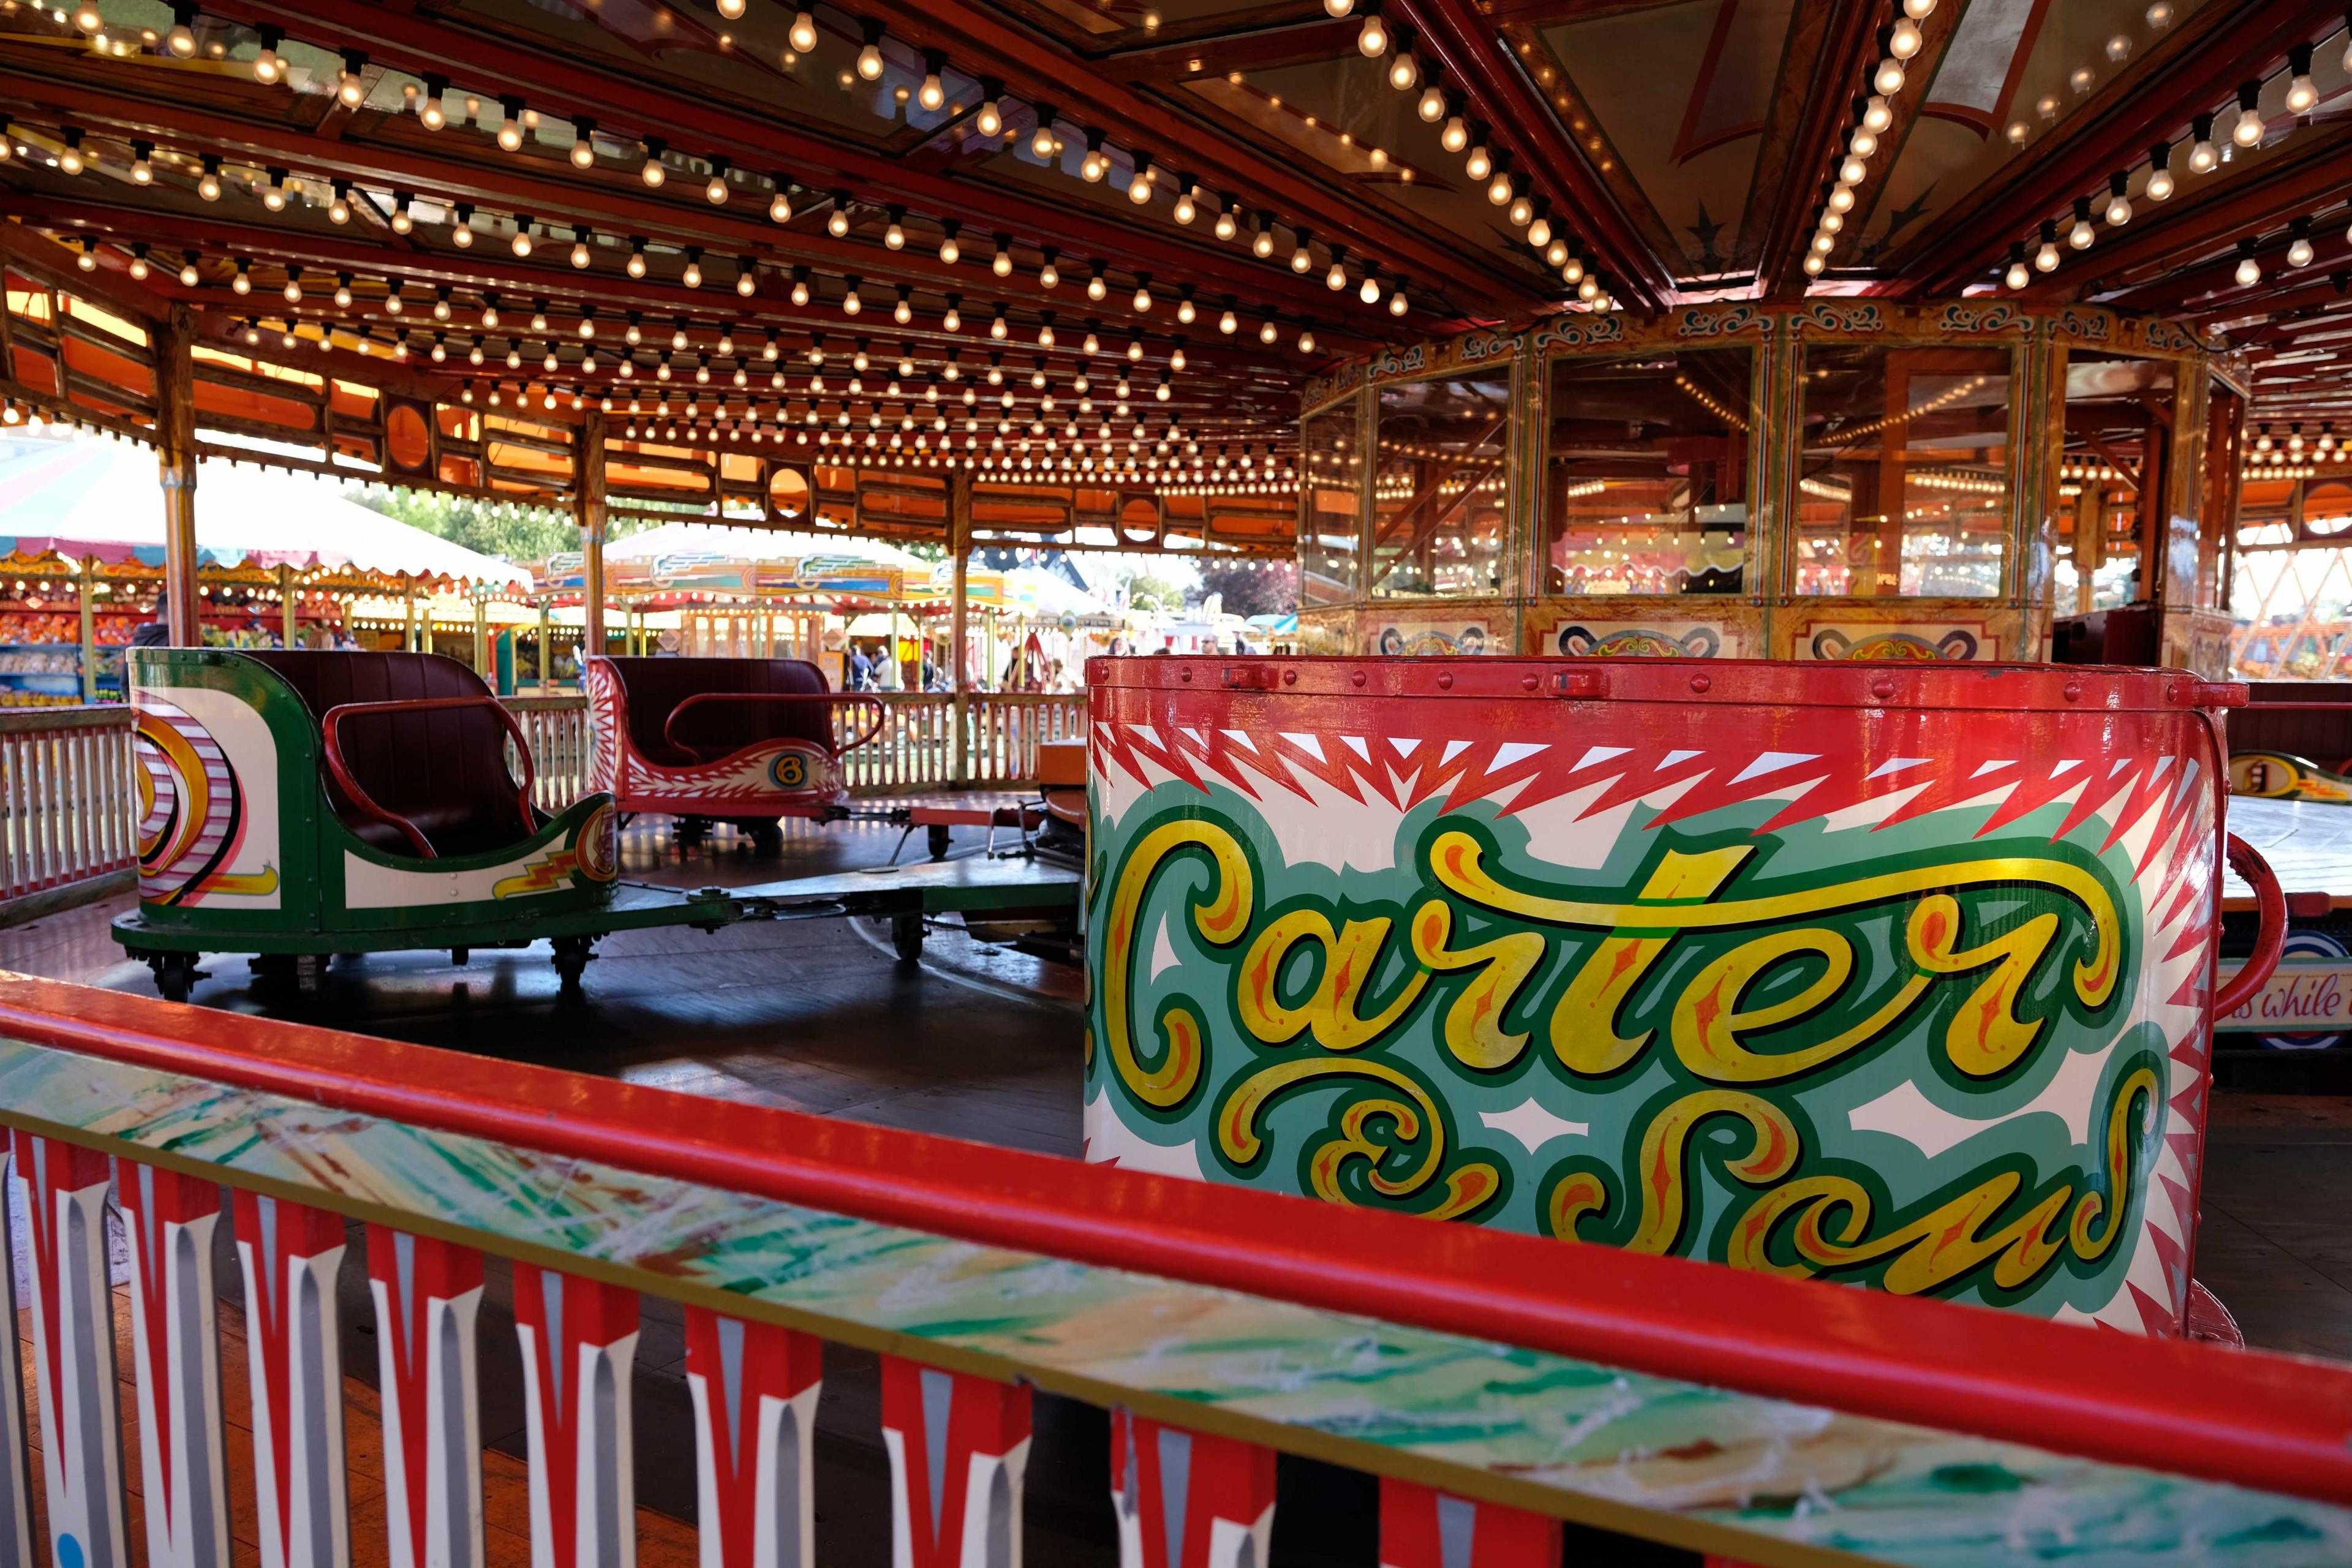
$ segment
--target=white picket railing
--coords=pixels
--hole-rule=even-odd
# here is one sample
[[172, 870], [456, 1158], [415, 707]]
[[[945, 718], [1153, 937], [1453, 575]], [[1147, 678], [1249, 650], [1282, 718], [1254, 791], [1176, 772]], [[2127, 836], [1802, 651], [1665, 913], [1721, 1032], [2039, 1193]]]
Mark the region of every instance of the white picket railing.
[[117, 706], [74, 706], [0, 711], [0, 921], [29, 918], [42, 911], [128, 886], [135, 868], [138, 802], [131, 760], [131, 726], [130, 710]]

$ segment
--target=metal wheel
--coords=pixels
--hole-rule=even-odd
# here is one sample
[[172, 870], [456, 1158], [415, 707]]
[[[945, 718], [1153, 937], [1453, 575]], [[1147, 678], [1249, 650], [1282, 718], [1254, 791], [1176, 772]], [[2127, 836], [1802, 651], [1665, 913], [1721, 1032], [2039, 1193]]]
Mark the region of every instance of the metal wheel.
[[194, 953], [168, 953], [150, 956], [149, 961], [159, 994], [167, 1001], [184, 1003], [190, 996], [194, 981], [200, 977]]
[[750, 837], [754, 852], [764, 857], [772, 857], [782, 854], [783, 837], [780, 822], [763, 822], [750, 828]]
[[581, 981], [586, 965], [594, 956], [593, 950], [593, 938], [582, 936], [552, 938], [552, 963], [560, 978], [560, 996], [565, 1000], [578, 1000], [583, 994]]
[[945, 860], [949, 855], [951, 840], [951, 827], [945, 824], [929, 824], [928, 827], [928, 845], [929, 858], [935, 862]]
[[909, 964], [919, 963], [921, 954], [925, 935], [924, 917], [919, 914], [899, 914], [892, 918], [892, 935], [894, 946], [901, 962]]

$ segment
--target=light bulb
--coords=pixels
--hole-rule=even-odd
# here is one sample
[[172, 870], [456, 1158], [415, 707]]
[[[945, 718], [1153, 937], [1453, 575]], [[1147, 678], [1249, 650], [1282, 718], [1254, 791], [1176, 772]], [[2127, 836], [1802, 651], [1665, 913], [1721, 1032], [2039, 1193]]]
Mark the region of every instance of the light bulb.
[[2249, 107], [2242, 109], [2231, 132], [2231, 139], [2236, 145], [2245, 148], [2252, 148], [2261, 142], [2264, 129], [2263, 120], [2258, 109]]
[[1231, 241], [1238, 232], [1238, 226], [1233, 212], [1229, 209], [1219, 211], [1213, 230], [1216, 238], [1222, 241]]
[[191, 260], [184, 263], [178, 275], [180, 282], [184, 287], [194, 288], [197, 286], [201, 277], [194, 261]]
[[1850, 185], [1858, 185], [1867, 175], [1867, 166], [1859, 157], [1848, 156], [1841, 164], [1838, 175], [1839, 183]]
[[1934, 11], [1937, 0], [1904, 0], [1903, 9], [1906, 16], [1914, 20], [1923, 20]]
[[1335, 19], [1344, 18], [1353, 11], [1354, 0], [1324, 0], [1324, 7], [1328, 16]]
[[1449, 153], [1460, 153], [1467, 146], [1469, 138], [1467, 124], [1462, 116], [1456, 114], [1448, 118], [1440, 136], [1441, 146]]
[[[132, 160], [130, 170], [131, 178], [135, 184], [147, 184], [152, 182], [152, 170], [151, 159], [145, 152], [139, 152]], [[337, 222], [348, 221], [349, 208], [344, 206], [341, 217], [336, 218]]]
[[2317, 93], [2310, 75], [2305, 71], [2294, 77], [2285, 99], [2285, 106], [2289, 113], [2299, 116], [2309, 111], [2316, 102]]
[[1819, 276], [1825, 268], [1825, 258], [1817, 252], [1809, 251], [1802, 260], [1801, 268], [1810, 276]]
[[1507, 216], [1515, 227], [1530, 223], [1534, 211], [1532, 202], [1523, 194], [1514, 195], [1507, 208]]
[[1311, 269], [1313, 261], [1308, 241], [1303, 233], [1299, 237], [1290, 258], [1290, 266], [1295, 274], [1304, 275]]
[[826, 226], [828, 234], [836, 238], [846, 237], [850, 228], [850, 219], [845, 207], [836, 204], [828, 216]]
[[903, 249], [905, 243], [905, 233], [902, 224], [894, 218], [887, 226], [884, 237], [886, 247], [894, 251]]
[[578, 134], [569, 154], [570, 163], [576, 168], [585, 170], [593, 168], [595, 161], [594, 150], [589, 134], [583, 131]]
[[649, 145], [646, 157], [640, 169], [641, 181], [649, 188], [658, 188], [665, 184], [667, 176], [666, 170], [658, 149]]
[[1401, 288], [1391, 292], [1388, 302], [1388, 310], [1391, 315], [1401, 317], [1408, 312], [1409, 307], [1408, 298]]
[[1387, 75], [1390, 87], [1398, 91], [1410, 90], [1419, 83], [1419, 70], [1417, 62], [1411, 54], [1400, 52], [1390, 67]]
[[282, 78], [284, 70], [283, 61], [266, 37], [252, 67], [255, 79], [264, 85], [274, 85]]
[[1127, 194], [1131, 203], [1139, 205], [1148, 204], [1151, 198], [1152, 184], [1144, 171], [1139, 170], [1130, 180]]
[[519, 119], [516, 115], [509, 115], [504, 120], [495, 138], [498, 146], [503, 150], [511, 153], [519, 151], [522, 143], [522, 132]]
[[1268, 318], [1261, 323], [1258, 334], [1261, 343], [1271, 346], [1278, 341], [1279, 330], [1276, 322]]
[[531, 253], [534, 245], [528, 226], [519, 226], [511, 243], [512, 253], [519, 258], [528, 258]]
[[1537, 216], [1529, 225], [1526, 241], [1533, 247], [1542, 249], [1549, 246], [1552, 237], [1551, 226], [1547, 216]]
[[943, 107], [945, 100], [944, 88], [940, 73], [934, 70], [927, 74], [918, 93], [918, 101], [925, 110], [935, 111]]
[[1153, 298], [1147, 286], [1139, 284], [1131, 300], [1132, 308], [1139, 312], [1147, 313], [1152, 309]]
[[249, 273], [245, 263], [240, 263], [231, 284], [232, 291], [241, 296], [249, 294], [252, 287]]
[[1381, 295], [1381, 287], [1376, 277], [1368, 273], [1361, 281], [1359, 289], [1359, 297], [1361, 302], [1367, 305], [1378, 304]]
[[1491, 155], [1484, 143], [1480, 142], [1470, 146], [1465, 161], [1465, 175], [1472, 182], [1482, 182], [1487, 179], [1494, 168]]
[[843, 303], [844, 313], [854, 316], [862, 312], [862, 299], [856, 287], [853, 284], [846, 291]]
[[175, 23], [167, 35], [165, 42], [170, 53], [182, 58], [191, 58], [195, 53], [196, 42], [193, 32], [185, 20]]
[[1254, 233], [1251, 247], [1254, 255], [1262, 259], [1270, 258], [1274, 254], [1276, 244], [1270, 228], [1261, 227]]
[[690, 289], [699, 288], [703, 280], [703, 274], [698, 262], [689, 259], [683, 269], [681, 279], [683, 286]]
[[[282, 187], [273, 183], [263, 189], [263, 202], [267, 210], [274, 213], [283, 211], [287, 204], [286, 195]], [[79, 173], [79, 159], [75, 157], [69, 164], [61, 161], [61, 167], [68, 174]]]
[[2120, 226], [2128, 223], [2133, 216], [2133, 209], [2130, 202], [2125, 195], [2119, 193], [2112, 195], [2105, 209], [2105, 220], [2110, 226]]
[[1828, 233], [1817, 232], [1811, 243], [1811, 247], [1813, 252], [1825, 256], [1833, 249], [1835, 243], [1835, 237]]
[[1041, 264], [1037, 279], [1040, 289], [1049, 290], [1055, 289], [1060, 280], [1060, 275], [1057, 268], [1052, 259], [1048, 258]]
[[1030, 149], [1034, 155], [1042, 160], [1051, 161], [1055, 153], [1054, 137], [1050, 122], [1041, 116], [1031, 139]]
[[757, 289], [756, 272], [751, 268], [747, 267], [740, 271], [736, 282], [736, 289], [740, 296], [749, 297], [755, 293]]
[[2044, 238], [2035, 254], [2033, 264], [2037, 270], [2045, 273], [2054, 270], [2060, 264], [2060, 254], [2054, 242]]
[[2261, 269], [2255, 258], [2250, 254], [2241, 258], [2235, 269], [2235, 280], [2241, 287], [2251, 287], [2261, 279]]
[[2012, 290], [2024, 289], [2031, 279], [2028, 268], [2023, 260], [2012, 260], [2008, 267], [2004, 279], [2006, 286]]
[[860, 78], [869, 81], [878, 79], [884, 72], [884, 59], [876, 43], [868, 42], [862, 47], [856, 58], [856, 69]]
[[1238, 329], [1238, 319], [1234, 311], [1229, 309], [1222, 311], [1217, 323], [1219, 331], [1223, 335], [1233, 335]]
[[303, 291], [297, 273], [290, 272], [282, 290], [283, 299], [289, 304], [299, 303], [303, 297]]
[[1918, 54], [1924, 41], [1921, 31], [1916, 22], [1907, 16], [1896, 22], [1891, 30], [1887, 46], [1890, 56], [1899, 60], [1907, 61]]
[[2158, 202], [2168, 200], [2174, 193], [2176, 186], [2175, 179], [2169, 169], [2161, 167], [2153, 171], [2145, 188], [2145, 194], [2147, 199]]
[[1343, 262], [1335, 257], [1326, 275], [1327, 288], [1334, 291], [1344, 289], [1349, 280]]
[[1866, 159], [1874, 154], [1879, 145], [1876, 134], [1864, 127], [1857, 127], [1851, 135], [1849, 142], [1849, 153], [1854, 158]]
[[723, 170], [712, 173], [705, 187], [706, 199], [712, 205], [724, 205], [729, 199], [730, 188]]
[[1511, 200], [1512, 193], [1511, 181], [1507, 174], [1497, 171], [1494, 174], [1488, 184], [1486, 193], [1490, 205], [1504, 205]]
[[222, 185], [216, 171], [207, 168], [197, 182], [197, 191], [202, 199], [208, 202], [217, 201], [222, 194]]
[[1830, 211], [1823, 214], [1818, 226], [1822, 233], [1835, 235], [1842, 232], [1845, 221], [1843, 214], [1833, 211]]
[[1188, 225], [1194, 221], [1197, 215], [1197, 205], [1189, 189], [1179, 196], [1172, 208], [1172, 216], [1178, 223]]
[[1447, 105], [1444, 92], [1433, 83], [1424, 89], [1417, 103], [1417, 113], [1423, 122], [1434, 124], [1445, 118]]
[[991, 272], [998, 278], [1009, 277], [1013, 270], [1013, 258], [1008, 246], [1000, 241], [991, 261]]
[[1359, 51], [1367, 58], [1378, 58], [1388, 50], [1389, 37], [1377, 14], [1366, 15], [1358, 40]]
[[804, 7], [797, 10], [788, 34], [788, 40], [794, 50], [804, 55], [814, 51], [817, 43], [817, 33], [812, 12]]
[[646, 274], [647, 268], [645, 253], [641, 249], [633, 251], [625, 265], [626, 273], [632, 279], [642, 279]]
[[1884, 133], [1892, 124], [1892, 110], [1884, 96], [1874, 96], [1866, 102], [1863, 122], [1864, 127], [1875, 133]]
[[2193, 147], [2189, 161], [2190, 171], [2200, 174], [2210, 173], [2218, 164], [2218, 155], [2210, 141], [2206, 139], [2200, 139]]
[[1003, 127], [1000, 100], [992, 97], [983, 102], [976, 118], [975, 127], [981, 136], [992, 139], [1001, 136]]
[[1831, 210], [1841, 214], [1851, 210], [1855, 201], [1852, 186], [1841, 184], [1833, 187], [1826, 204]]
[[1890, 97], [1901, 90], [1906, 81], [1905, 69], [1900, 60], [1890, 55], [1880, 62], [1873, 78], [1873, 88], [1879, 96]]
[[104, 20], [97, 6], [89, 0], [84, 1], [74, 9], [73, 23], [76, 27], [86, 34], [97, 34], [104, 29]]
[[2289, 267], [2297, 268], [2309, 265], [2314, 258], [2314, 247], [2308, 237], [2298, 236], [2291, 244], [2286, 258]]
[[[87, 272], [93, 272], [97, 268], [98, 262], [95, 251], [89, 242], [84, 242], [83, 247], [76, 257], [76, 264], [79, 269]], [[299, 289], [297, 289], [295, 297], [299, 298]], [[296, 289], [289, 282], [289, 289]]]

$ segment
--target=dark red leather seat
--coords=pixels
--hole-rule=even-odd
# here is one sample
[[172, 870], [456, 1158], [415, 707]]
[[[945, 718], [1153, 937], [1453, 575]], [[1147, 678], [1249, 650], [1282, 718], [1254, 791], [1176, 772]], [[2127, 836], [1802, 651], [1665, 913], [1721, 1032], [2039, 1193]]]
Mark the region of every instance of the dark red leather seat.
[[[519, 786], [506, 762], [507, 732], [497, 713], [487, 708], [352, 715], [341, 725], [341, 748], [354, 782], [379, 805], [413, 821], [440, 857], [457, 857], [507, 847], [524, 841]], [[247, 656], [275, 671], [299, 693], [315, 721], [345, 703], [491, 695], [478, 677], [454, 659], [421, 653], [257, 649]], [[331, 803], [342, 825], [363, 842], [394, 854], [414, 855], [413, 845], [396, 826], [362, 812], [321, 763], [321, 776]]]
[[823, 703], [707, 702], [695, 705], [677, 721], [675, 742], [664, 734], [673, 710], [687, 698], [705, 693], [823, 694], [828, 690], [822, 670], [810, 662], [792, 659], [622, 657], [607, 660], [620, 679], [625, 694], [632, 745], [646, 760], [662, 766], [687, 766], [718, 760], [751, 746], [779, 739], [802, 739], [832, 752], [835, 744], [831, 705]]

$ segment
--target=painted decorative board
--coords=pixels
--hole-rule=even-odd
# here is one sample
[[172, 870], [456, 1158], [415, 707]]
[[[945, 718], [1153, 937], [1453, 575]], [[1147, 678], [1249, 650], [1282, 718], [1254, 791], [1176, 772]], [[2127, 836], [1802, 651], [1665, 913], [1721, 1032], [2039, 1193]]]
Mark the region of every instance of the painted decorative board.
[[2220, 765], [2194, 680], [2034, 668], [1633, 661], [1105, 661], [1093, 675], [1088, 1158], [1361, 1205], [2170, 1334], [2184, 1310], [2207, 1082]]

